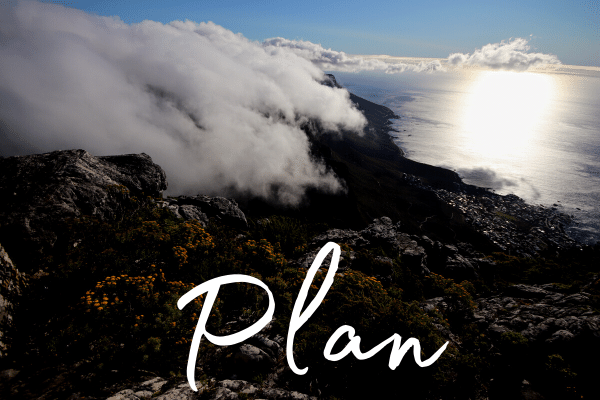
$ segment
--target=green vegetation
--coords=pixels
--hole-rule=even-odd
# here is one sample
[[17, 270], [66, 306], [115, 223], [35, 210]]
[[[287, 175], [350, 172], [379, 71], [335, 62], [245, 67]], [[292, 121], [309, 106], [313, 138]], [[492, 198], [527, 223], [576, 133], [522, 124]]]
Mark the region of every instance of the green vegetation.
[[[55, 251], [45, 259], [42, 268], [48, 275], [33, 282], [31, 296], [21, 305], [31, 317], [20, 344], [23, 363], [51, 366], [89, 360], [95, 371], [144, 369], [165, 376], [183, 377], [193, 332], [204, 301], [200, 297], [181, 311], [175, 306], [179, 297], [197, 285], [215, 277], [234, 273], [251, 275], [266, 283], [275, 297], [276, 308], [272, 334], [286, 337], [292, 309], [307, 270], [289, 266], [287, 260], [303, 254], [313, 236], [325, 230], [326, 226], [288, 217], [271, 216], [267, 219], [251, 220], [247, 231], [237, 231], [217, 224], [204, 228], [199, 222], [178, 220], [169, 210], [156, 208], [152, 199], [131, 200], [135, 203], [123, 219], [105, 222], [86, 217], [65, 222]], [[577, 382], [580, 365], [562, 354], [538, 354], [521, 334], [506, 331], [494, 343], [469, 319], [468, 312], [476, 307], [475, 299], [480, 293], [492, 294], [511, 283], [561, 282], [565, 291], [574, 291], [597, 270], [598, 252], [593, 249], [538, 259], [523, 259], [495, 253], [496, 267], [476, 281], [459, 283], [435, 273], [423, 278], [416, 276], [397, 257], [391, 263], [376, 257], [386, 255], [380, 247], [356, 251], [351, 269], [337, 275], [333, 285], [317, 311], [297, 333], [294, 343], [295, 361], [300, 368], [309, 367], [307, 376], [288, 375], [285, 379], [291, 386], [310, 393], [312, 382], [318, 379], [322, 396], [349, 398], [383, 395], [396, 387], [399, 375], [403, 378], [402, 393], [411, 398], [434, 396], [449, 398], [473, 398], [475, 389], [492, 376], [519, 377], [524, 368], [519, 362], [528, 354], [541, 371], [548, 371], [560, 393], [568, 393]], [[358, 361], [352, 355], [335, 363], [325, 360], [322, 351], [331, 334], [341, 325], [351, 325], [361, 339], [361, 349], [365, 352], [397, 332], [404, 340], [413, 337], [420, 339], [424, 360], [446, 343], [450, 329], [460, 345], [451, 344], [439, 360], [428, 368], [417, 368], [409, 354], [394, 372], [387, 368], [390, 346], [368, 360]], [[268, 305], [267, 294], [255, 285], [238, 284], [222, 287], [208, 322], [208, 330], [218, 335], [232, 319], [242, 321], [242, 329], [260, 319]], [[204, 340], [198, 356], [208, 375], [227, 379], [233, 371], [227, 360], [219, 358], [216, 347]], [[313, 299], [328, 272], [325, 264], [311, 285], [307, 302]], [[418, 302], [440, 296], [446, 305], [442, 308], [423, 311]], [[235, 371], [243, 380], [262, 381], [266, 375], [260, 371]], [[392, 281], [384, 284], [374, 277], [380, 270], [391, 270]], [[589, 289], [596, 299], [600, 293], [598, 281]], [[347, 342], [345, 336], [333, 351], [338, 352]], [[43, 347], [33, 350], [30, 343], [47, 343]], [[345, 251], [353, 251], [347, 244], [339, 243]]]
[[[567, 292], [575, 292], [581, 289], [582, 285], [600, 272], [600, 246], [596, 246], [579, 249], [575, 248], [561, 251], [557, 256], [555, 250], [551, 250], [537, 258], [530, 258], [510, 256], [503, 253], [494, 253], [493, 257], [497, 266], [488, 272], [494, 279], [487, 278], [489, 282], [503, 286], [509, 283], [554, 283]], [[592, 292], [599, 294], [598, 289], [593, 286]]]
[[516, 222], [518, 221], [516, 217], [510, 215], [499, 211], [496, 211], [495, 214], [500, 217], [511, 221]]

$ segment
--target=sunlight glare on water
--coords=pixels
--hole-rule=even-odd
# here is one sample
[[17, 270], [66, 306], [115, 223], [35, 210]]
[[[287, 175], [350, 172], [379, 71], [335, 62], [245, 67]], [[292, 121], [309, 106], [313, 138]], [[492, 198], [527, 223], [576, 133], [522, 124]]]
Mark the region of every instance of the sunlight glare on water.
[[580, 239], [589, 243], [600, 241], [600, 96], [600, 68], [565, 66], [550, 69], [539, 69], [533, 72], [514, 72], [465, 68], [430, 74], [407, 73], [395, 75], [368, 73], [355, 74], [335, 72], [337, 80], [351, 92], [374, 102], [387, 106], [402, 118], [394, 122], [394, 140], [410, 159], [455, 170], [467, 183], [492, 189], [501, 194], [513, 193], [531, 203], [554, 207], [576, 218], [577, 225], [568, 229]]
[[532, 149], [532, 139], [541, 134], [540, 129], [556, 93], [556, 86], [552, 76], [534, 73], [522, 73], [503, 71], [481, 71], [467, 90], [468, 94], [465, 98], [461, 117], [458, 122], [458, 133], [462, 136], [461, 141], [468, 147], [464, 150], [485, 159], [514, 159], [526, 159]]

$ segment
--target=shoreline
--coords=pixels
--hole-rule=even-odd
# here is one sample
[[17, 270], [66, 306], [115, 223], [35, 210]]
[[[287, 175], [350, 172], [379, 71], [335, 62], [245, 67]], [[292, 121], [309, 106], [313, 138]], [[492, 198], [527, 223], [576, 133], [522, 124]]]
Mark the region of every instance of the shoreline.
[[[498, 196], [504, 198], [510, 197], [518, 199], [532, 209], [552, 211], [554, 214], [559, 215], [562, 221], [561, 228], [567, 236], [579, 245], [594, 245], [600, 242], [598, 227], [593, 224], [593, 216], [589, 215], [576, 216], [577, 213], [584, 213], [581, 209], [572, 205], [565, 210], [560, 200], [553, 202], [549, 201], [546, 203], [533, 203], [513, 192], [503, 193], [497, 193], [498, 188], [479, 186], [475, 184], [465, 182], [465, 178], [459, 175], [462, 184], [467, 186], [476, 188], [487, 196]], [[388, 133], [392, 141], [406, 157], [406, 152], [397, 142], [397, 137], [392, 133]], [[396, 129], [390, 129], [390, 132], [400, 132]], [[591, 230], [584, 228], [589, 226]], [[585, 213], [589, 214], [592, 212], [588, 211]], [[402, 121], [399, 117], [397, 121]], [[442, 168], [449, 169], [444, 167], [439, 167]]]
[[[375, 74], [358, 74], [340, 73], [340, 81], [350, 90], [370, 100], [387, 106], [402, 117], [399, 121], [392, 120], [394, 131], [389, 132], [393, 139], [409, 159], [417, 160], [433, 165], [439, 165], [459, 172], [467, 184], [493, 188], [500, 194], [515, 194], [531, 205], [541, 204], [546, 207], [551, 207], [556, 203], [559, 210], [573, 218], [574, 222], [568, 229], [569, 235], [580, 243], [592, 245], [600, 240], [600, 217], [599, 200], [591, 188], [598, 183], [598, 176], [593, 173], [597, 168], [589, 150], [566, 154], [560, 149], [580, 139], [565, 139], [565, 146], [561, 146], [559, 136], [564, 131], [551, 129], [547, 133], [555, 144], [540, 146], [541, 162], [529, 163], [527, 159], [515, 161], [500, 157], [493, 160], [482, 159], [479, 153], [470, 151], [470, 142], [457, 142], [457, 140], [467, 140], [460, 132], [462, 126], [454, 116], [461, 108], [446, 106], [444, 102], [463, 99], [453, 95], [449, 97], [443, 90], [461, 87], [440, 82], [426, 86], [426, 76], [422, 79], [409, 77], [394, 79]], [[554, 166], [550, 156], [545, 151], [556, 151], [557, 157], [565, 157], [565, 164]], [[496, 173], [496, 175], [478, 175], [478, 169]], [[591, 130], [582, 131], [582, 141], [590, 135]], [[597, 121], [597, 118], [586, 118], [587, 122]], [[573, 122], [574, 118], [568, 117], [565, 122]], [[586, 113], [594, 108], [586, 107]], [[580, 160], [575, 157], [582, 153]], [[546, 130], [539, 131], [546, 135]]]
[[[436, 196], [450, 206], [458, 210], [464, 217], [466, 222], [476, 230], [484, 235], [502, 251], [506, 251], [510, 254], [528, 257], [533, 257], [549, 245], [554, 246], [559, 250], [564, 248], [579, 247], [587, 244], [568, 234], [568, 230], [576, 223], [573, 217], [560, 211], [555, 207], [531, 204], [515, 194], [509, 194], [503, 195], [495, 193], [492, 189], [465, 183], [462, 177], [455, 172], [443, 167], [431, 166], [442, 169], [455, 174], [459, 185], [453, 190], [433, 187], [424, 183], [416, 176], [405, 173], [405, 178], [411, 185], [434, 192]], [[392, 132], [400, 132], [392, 126], [391, 119], [401, 121], [403, 119], [386, 106], [378, 105], [390, 111], [392, 117], [387, 117], [387, 130], [383, 132], [387, 141], [397, 149], [399, 153], [404, 159], [419, 163], [406, 157], [406, 151], [398, 145]]]

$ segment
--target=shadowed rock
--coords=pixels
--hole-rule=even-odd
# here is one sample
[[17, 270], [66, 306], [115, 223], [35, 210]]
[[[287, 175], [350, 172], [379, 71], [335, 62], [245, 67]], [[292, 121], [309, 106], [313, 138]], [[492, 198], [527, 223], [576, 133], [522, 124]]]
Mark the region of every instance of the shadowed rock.
[[13, 315], [15, 305], [23, 289], [26, 284], [24, 276], [14, 265], [1, 244], [0, 246], [0, 359], [6, 356], [10, 346], [10, 334], [14, 328], [13, 323]]
[[186, 220], [193, 219], [200, 221], [205, 226], [212, 218], [226, 225], [244, 229], [248, 227], [247, 221], [245, 215], [240, 209], [235, 200], [229, 199], [222, 197], [211, 197], [203, 195], [198, 195], [194, 196], [181, 196], [175, 199], [173, 198], [169, 199], [168, 207], [178, 216]]
[[577, 341], [580, 346], [593, 346], [600, 336], [600, 315], [591, 307], [592, 301], [590, 295], [584, 292], [567, 295], [543, 289], [538, 285], [531, 285], [519, 284], [508, 287], [506, 295], [478, 299], [478, 308], [474, 314], [475, 321], [482, 325], [490, 324], [488, 329], [500, 332], [509, 330], [518, 332], [532, 342], [544, 342], [548, 344], [566, 344]]
[[52, 247], [58, 238], [56, 232], [56, 225], [66, 218], [88, 215], [103, 219], [120, 218], [124, 209], [124, 200], [132, 195], [141, 196], [161, 196], [162, 191], [167, 188], [166, 177], [161, 167], [153, 163], [147, 154], [134, 154], [114, 156], [96, 157], [83, 150], [68, 150], [34, 155], [0, 158], [0, 219], [2, 223], [0, 230], [0, 237], [7, 248], [28, 249], [28, 251], [40, 251]]

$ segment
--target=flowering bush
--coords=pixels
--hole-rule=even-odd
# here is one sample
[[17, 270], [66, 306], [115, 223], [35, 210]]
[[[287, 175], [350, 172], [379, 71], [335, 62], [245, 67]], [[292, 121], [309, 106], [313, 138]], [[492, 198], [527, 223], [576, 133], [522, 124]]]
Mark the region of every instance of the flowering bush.
[[448, 305], [450, 313], [455, 311], [472, 309], [476, 306], [472, 296], [475, 292], [473, 285], [468, 281], [464, 281], [459, 284], [455, 283], [453, 279], [449, 279], [435, 273], [432, 273], [425, 278], [425, 285], [428, 297], [444, 297], [444, 299]]
[[[163, 368], [167, 365], [177, 369], [184, 364], [198, 316], [203, 304], [203, 295], [196, 299], [182, 311], [178, 310], [176, 303], [179, 297], [194, 287], [193, 283], [166, 280], [164, 272], [160, 269], [157, 273], [146, 276], [130, 276], [126, 274], [109, 276], [98, 282], [82, 296], [73, 310], [77, 318], [65, 331], [54, 344], [55, 347], [71, 348], [79, 356], [86, 354], [93, 358], [101, 359], [103, 363], [143, 364], [147, 367]], [[217, 299], [209, 319], [209, 327], [215, 329], [221, 324], [220, 299]], [[72, 339], [74, 343], [65, 343]]]

